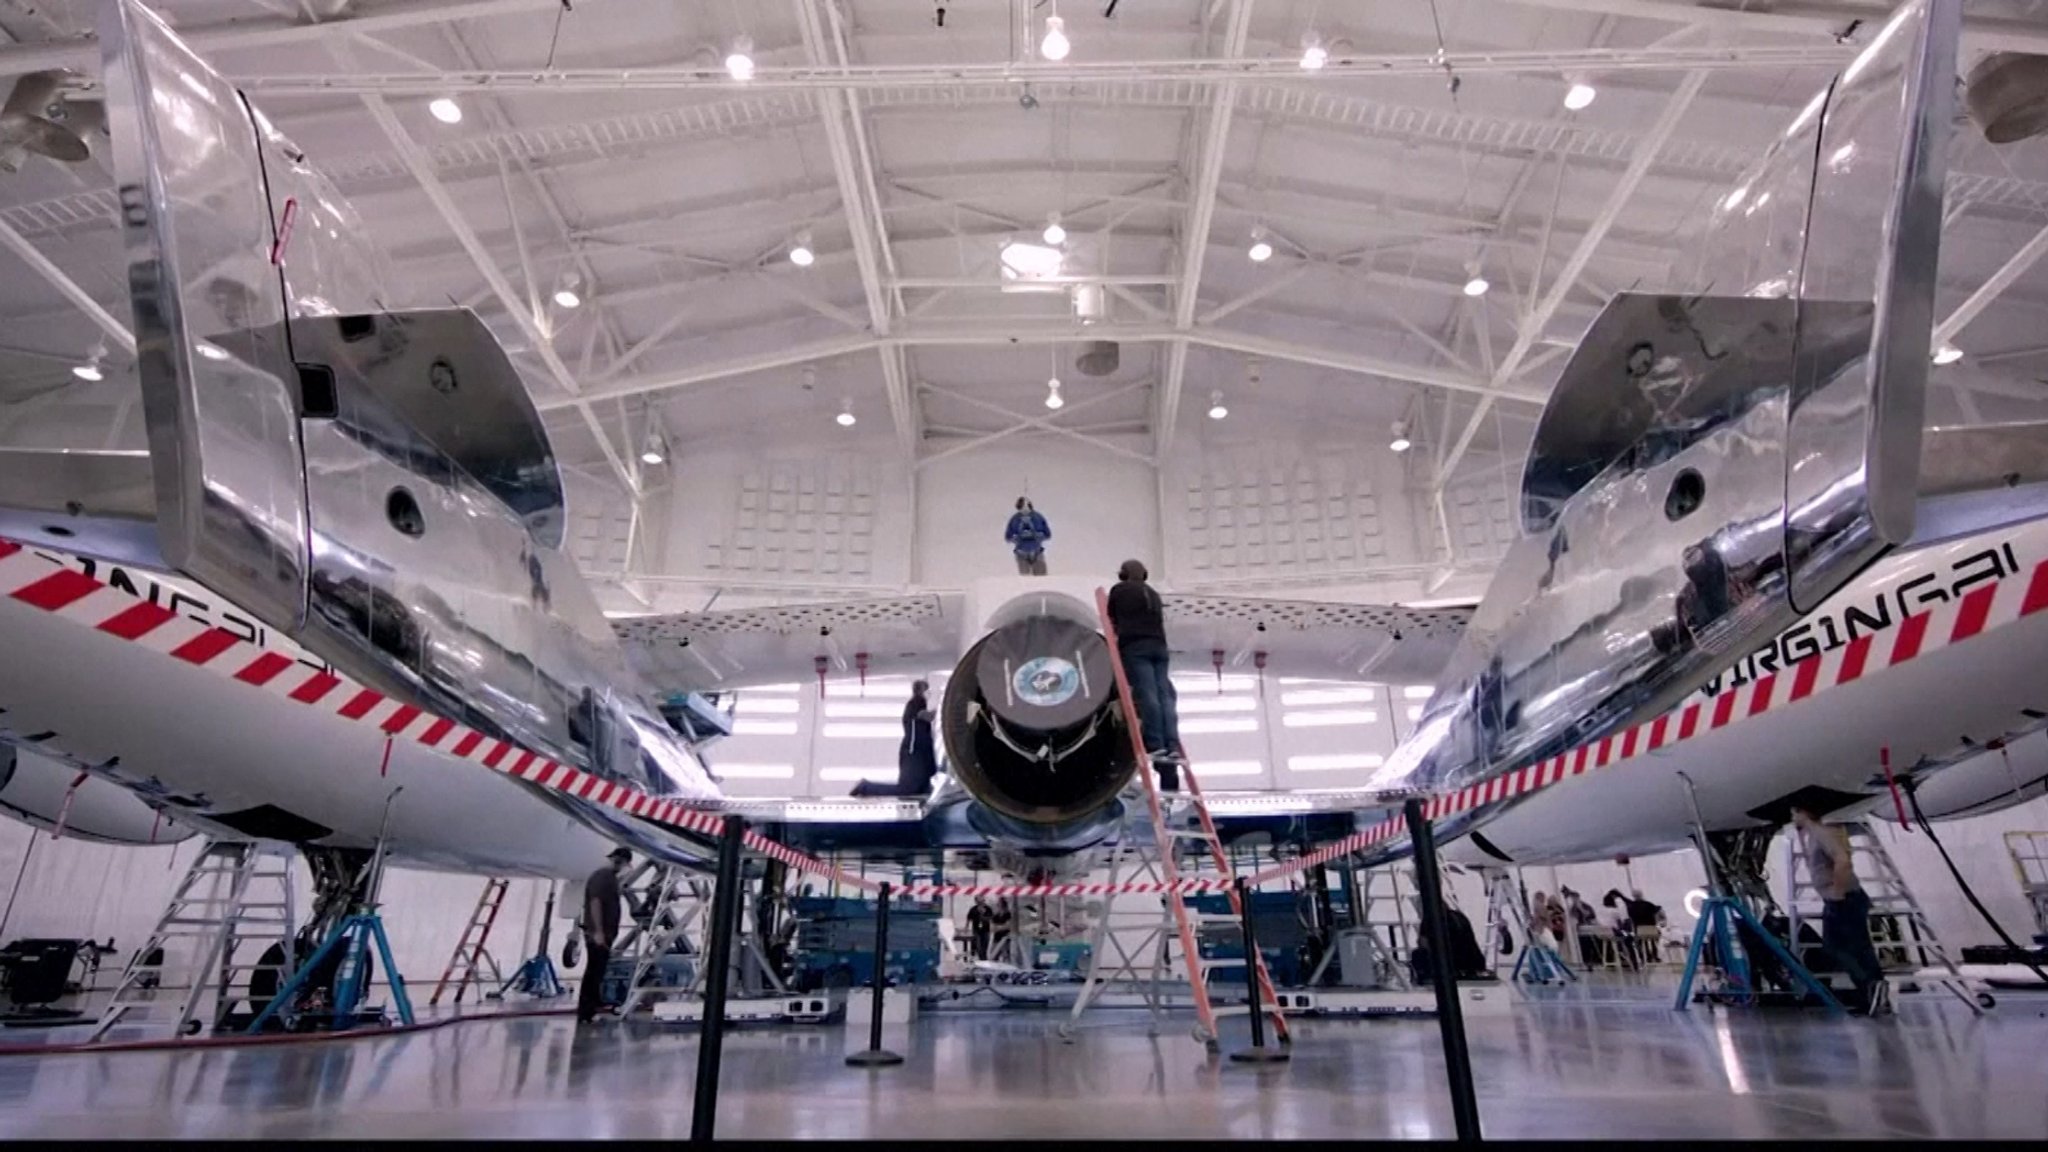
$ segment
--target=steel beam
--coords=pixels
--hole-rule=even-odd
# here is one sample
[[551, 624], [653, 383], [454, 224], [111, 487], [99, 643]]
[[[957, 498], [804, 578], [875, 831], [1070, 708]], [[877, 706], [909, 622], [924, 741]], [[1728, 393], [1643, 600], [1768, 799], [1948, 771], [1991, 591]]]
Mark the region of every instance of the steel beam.
[[2044, 227], [1946, 318], [1939, 323], [1934, 331], [1933, 342], [1937, 348], [1950, 342], [1986, 308], [2048, 253], [2048, 227]]
[[[1739, 31], [1811, 34], [1817, 36], [1838, 36], [1851, 22], [1861, 21], [1867, 30], [1875, 30], [1891, 12], [1891, 4], [1830, 3], [1825, 0], [1784, 0], [1754, 7], [1691, 3], [1686, 0], [1511, 0], [1525, 6], [1607, 14], [1682, 23], [1723, 27]], [[2048, 53], [2048, 31], [2038, 21], [1979, 16], [1964, 18], [1963, 43], [1968, 50], [1995, 50]]]
[[[1055, 424], [1049, 419], [1020, 414], [1001, 405], [973, 397], [952, 389], [926, 383], [923, 388], [940, 395], [1005, 417], [1015, 422], [1012, 429], [986, 439], [996, 439], [1015, 431], [1032, 428], [1070, 438], [1093, 447], [1149, 465], [1156, 465], [1155, 458], [1129, 448]], [[984, 441], [947, 449], [918, 461], [916, 467], [921, 468], [934, 460], [957, 454]], [[1070, 406], [1078, 409], [1097, 400], [1105, 400], [1133, 389], [1141, 385], [1131, 385]]]
[[0, 220], [0, 244], [14, 253], [38, 277], [47, 283], [98, 327], [110, 343], [132, 359], [136, 346], [132, 332], [10, 225]]

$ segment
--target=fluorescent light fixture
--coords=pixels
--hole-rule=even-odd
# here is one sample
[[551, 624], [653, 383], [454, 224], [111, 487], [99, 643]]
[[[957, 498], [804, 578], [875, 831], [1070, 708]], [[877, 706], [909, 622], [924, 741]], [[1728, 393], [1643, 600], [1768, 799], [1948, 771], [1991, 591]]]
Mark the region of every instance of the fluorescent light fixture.
[[734, 723], [733, 734], [739, 736], [794, 736], [798, 730], [798, 722], [790, 720], [736, 719]]
[[1343, 726], [1373, 724], [1379, 721], [1378, 711], [1371, 709], [1341, 709], [1337, 710], [1285, 714], [1282, 719], [1283, 726], [1291, 728]]
[[822, 726], [821, 733], [824, 737], [834, 739], [900, 739], [902, 735], [901, 725], [893, 723], [859, 722], [827, 722]]
[[1425, 706], [1421, 705], [1411, 705], [1406, 708], [1406, 719], [1412, 723], [1420, 721], [1424, 713]]
[[825, 781], [859, 781], [892, 782], [898, 778], [898, 770], [893, 767], [829, 767], [818, 770], [818, 779]]
[[1213, 420], [1221, 420], [1228, 416], [1229, 410], [1223, 400], [1223, 394], [1219, 389], [1211, 394], [1211, 405], [1208, 410], [1208, 416]]
[[1013, 241], [1003, 244], [999, 254], [1005, 279], [1026, 278], [1044, 279], [1058, 275], [1063, 265], [1064, 253], [1056, 247]]
[[1571, 83], [1564, 97], [1563, 103], [1568, 110], [1575, 111], [1583, 110], [1595, 101], [1597, 90], [1591, 85], [1582, 81], [1576, 81]]
[[755, 72], [755, 63], [751, 55], [753, 45], [750, 37], [742, 35], [736, 38], [724, 62], [726, 69], [734, 80], [745, 81], [752, 79]]
[[1065, 402], [1061, 393], [1061, 382], [1055, 377], [1048, 380], [1048, 393], [1044, 402], [1046, 408], [1056, 410], [1064, 406]]
[[1402, 688], [1402, 695], [1404, 699], [1412, 701], [1427, 701], [1435, 693], [1434, 685], [1409, 685]]
[[1293, 772], [1309, 772], [1351, 770], [1370, 770], [1381, 766], [1384, 762], [1384, 757], [1378, 754], [1340, 753], [1330, 754], [1291, 756], [1287, 759], [1287, 768]]
[[1371, 686], [1361, 686], [1354, 688], [1316, 689], [1281, 693], [1281, 703], [1287, 707], [1324, 706], [1338, 704], [1375, 702], [1378, 690]]
[[1209, 734], [1254, 732], [1258, 730], [1258, 721], [1251, 717], [1210, 717], [1194, 719], [1182, 722], [1179, 726], [1182, 733], [1191, 734]]
[[1177, 712], [1187, 714], [1243, 713], [1258, 711], [1258, 700], [1251, 695], [1224, 695], [1203, 694], [1181, 697], [1177, 703]]
[[885, 719], [899, 717], [903, 709], [903, 703], [877, 700], [838, 700], [828, 699], [824, 707], [824, 715], [830, 719]]
[[1042, 238], [1047, 245], [1056, 246], [1063, 244], [1067, 236], [1067, 232], [1061, 224], [1059, 214], [1055, 212], [1048, 215], [1048, 223], [1042, 234]]
[[766, 715], [796, 715], [800, 709], [800, 701], [793, 698], [779, 697], [755, 698], [750, 695], [739, 700], [735, 704], [734, 711], [737, 716]]
[[744, 692], [748, 694], [795, 694], [807, 686], [799, 683], [791, 682], [774, 684], [752, 685], [745, 688]]
[[1233, 777], [1254, 776], [1263, 774], [1266, 768], [1262, 761], [1255, 760], [1220, 760], [1201, 762], [1197, 770], [1203, 780], [1220, 777]]
[[1212, 695], [1221, 692], [1249, 692], [1257, 687], [1258, 679], [1252, 675], [1228, 674], [1219, 677], [1212, 673], [1190, 672], [1171, 674], [1170, 679], [1178, 691], [1184, 695], [1194, 693]]
[[1933, 354], [1933, 362], [1937, 365], [1947, 365], [1955, 363], [1964, 358], [1964, 353], [1958, 348], [1949, 344], [1942, 344]]
[[1069, 54], [1071, 45], [1064, 31], [1064, 21], [1057, 14], [1046, 17], [1044, 34], [1040, 42], [1040, 53], [1045, 59], [1056, 62], [1065, 59]]
[[1490, 283], [1483, 276], [1474, 275], [1464, 284], [1463, 291], [1466, 296], [1475, 298], [1485, 295], [1490, 288]]
[[428, 107], [431, 115], [440, 122], [452, 125], [460, 122], [464, 115], [461, 106], [452, 98], [442, 97], [432, 100]]
[[722, 779], [782, 779], [793, 778], [795, 771], [793, 765], [768, 763], [716, 763], [711, 765], [712, 771]]

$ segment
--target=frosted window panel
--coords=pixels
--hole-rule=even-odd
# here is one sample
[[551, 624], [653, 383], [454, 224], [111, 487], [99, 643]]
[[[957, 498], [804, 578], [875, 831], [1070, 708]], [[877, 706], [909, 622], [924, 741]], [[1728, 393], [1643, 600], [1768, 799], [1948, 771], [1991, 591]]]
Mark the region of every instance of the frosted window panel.
[[1378, 754], [1362, 753], [1340, 753], [1336, 754], [1305, 755], [1288, 757], [1287, 768], [1294, 772], [1310, 772], [1344, 770], [1366, 770], [1380, 767], [1384, 762], [1384, 757]]
[[837, 766], [820, 769], [817, 774], [818, 779], [825, 781], [861, 781], [894, 782], [898, 777], [898, 770], [894, 767], [856, 767]]
[[1375, 709], [1346, 709], [1341, 710], [1306, 712], [1291, 712], [1284, 715], [1282, 720], [1283, 726], [1290, 728], [1327, 727], [1374, 724], [1378, 722], [1379, 714]]
[[790, 764], [752, 763], [713, 763], [712, 771], [724, 779], [784, 779], [793, 778], [795, 773], [794, 766]]

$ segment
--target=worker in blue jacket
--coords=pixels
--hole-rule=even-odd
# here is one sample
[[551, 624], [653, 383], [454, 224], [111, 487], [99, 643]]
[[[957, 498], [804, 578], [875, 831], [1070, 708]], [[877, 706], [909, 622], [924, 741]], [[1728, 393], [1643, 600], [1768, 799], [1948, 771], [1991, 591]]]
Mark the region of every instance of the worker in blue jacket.
[[1050, 528], [1045, 518], [1034, 509], [1028, 498], [1019, 497], [1016, 502], [1014, 515], [1009, 519], [1004, 539], [1012, 545], [1019, 575], [1047, 575], [1043, 543], [1050, 539]]

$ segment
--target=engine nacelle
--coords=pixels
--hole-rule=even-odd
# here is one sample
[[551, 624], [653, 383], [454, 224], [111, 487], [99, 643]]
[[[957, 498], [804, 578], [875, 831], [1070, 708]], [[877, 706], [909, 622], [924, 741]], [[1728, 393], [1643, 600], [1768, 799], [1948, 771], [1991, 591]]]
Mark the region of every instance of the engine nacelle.
[[[62, 816], [64, 835], [102, 843], [126, 845], [171, 844], [191, 837], [194, 830], [162, 817], [134, 794], [101, 778], [88, 777], [71, 792], [78, 770], [58, 760], [9, 745], [0, 745], [0, 812], [42, 830], [53, 830]], [[65, 807], [67, 792], [71, 794], [68, 812]]]
[[1002, 624], [970, 648], [948, 681], [939, 719], [952, 774], [983, 808], [984, 833], [1037, 840], [1084, 836], [1100, 825], [1138, 765], [1121, 708], [1109, 646], [1097, 631], [1062, 615], [1035, 614]]

